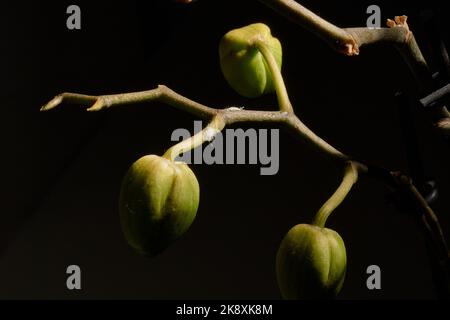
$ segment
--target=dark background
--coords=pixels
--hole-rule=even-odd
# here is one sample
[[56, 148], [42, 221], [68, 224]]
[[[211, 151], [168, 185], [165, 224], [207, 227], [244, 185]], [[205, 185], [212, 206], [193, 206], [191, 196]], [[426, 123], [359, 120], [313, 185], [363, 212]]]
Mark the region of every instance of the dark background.
[[[296, 111], [306, 124], [332, 144], [346, 152], [392, 169], [408, 171], [394, 94], [399, 88], [414, 94], [415, 90], [409, 71], [396, 51], [391, 47], [363, 48], [360, 56], [351, 58], [338, 55], [318, 38], [274, 13], [257, 1], [204, 0], [187, 7], [167, 1], [76, 2], [82, 9], [82, 30], [70, 32], [66, 27], [66, 9], [72, 2], [7, 2], [0, 11], [1, 87], [0, 129], [2, 138], [0, 224], [0, 298], [233, 298], [280, 299], [274, 271], [275, 254], [282, 237], [294, 224], [308, 222], [338, 184], [342, 174], [333, 162], [300, 143], [285, 132], [281, 132], [280, 169], [276, 176], [259, 176], [259, 166], [192, 166], [201, 186], [201, 202], [196, 221], [185, 237], [155, 259], [142, 258], [128, 247], [121, 234], [117, 209], [117, 199], [122, 177], [131, 163], [146, 154], [161, 154], [171, 145], [170, 136], [174, 129], [182, 127], [192, 131], [195, 118], [159, 103], [145, 104], [89, 114], [80, 106], [66, 106], [48, 113], [39, 113], [39, 108], [59, 92], [70, 91], [92, 94], [103, 94], [145, 90], [163, 84], [188, 97], [214, 107], [236, 106], [272, 110], [277, 104], [273, 95], [251, 100], [240, 97], [223, 81], [218, 62], [218, 41], [228, 30], [255, 22], [265, 22], [282, 42], [284, 51], [283, 72]], [[386, 199], [388, 191], [381, 183], [363, 178], [327, 223], [345, 239], [348, 255], [348, 273], [340, 299], [428, 299], [436, 297], [421, 230], [407, 213], [398, 213]], [[367, 5], [379, 4], [383, 21], [396, 15], [407, 14], [414, 28], [419, 9], [434, 8], [442, 15], [443, 2], [426, 1], [422, 6], [408, 1], [302, 1], [304, 5], [340, 26], [365, 26]], [[441, 196], [434, 206], [441, 220], [445, 234], [449, 235], [449, 152], [444, 142], [433, 130], [422, 111], [415, 109], [414, 114], [428, 176], [436, 178]], [[66, 290], [66, 266], [78, 264], [82, 271], [82, 290], [77, 292]], [[382, 291], [369, 291], [366, 287], [366, 267], [372, 264], [380, 265], [382, 272]], [[443, 25], [443, 30], [449, 30], [448, 18]]]

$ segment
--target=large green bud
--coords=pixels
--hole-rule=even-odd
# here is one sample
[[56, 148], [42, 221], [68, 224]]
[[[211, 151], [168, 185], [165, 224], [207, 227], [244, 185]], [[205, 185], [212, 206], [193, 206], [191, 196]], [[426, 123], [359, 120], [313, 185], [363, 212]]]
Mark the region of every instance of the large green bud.
[[270, 70], [263, 56], [255, 44], [258, 40], [262, 42], [269, 48], [275, 59], [279, 68], [281, 69], [282, 59], [282, 49], [279, 40], [272, 36], [269, 27], [261, 23], [256, 23], [237, 29], [232, 30], [225, 34], [221, 40], [219, 47], [220, 63], [222, 71], [229, 85], [236, 91], [243, 96], [251, 98], [261, 96], [262, 94], [274, 92], [274, 87]]
[[125, 237], [130, 246], [143, 255], [154, 256], [162, 251], [186, 232], [195, 218], [199, 203], [199, 184], [194, 174], [185, 163], [174, 162], [155, 155], [147, 155], [136, 161], [129, 169], [123, 181], [120, 194], [119, 206], [122, 229]]
[[338, 294], [342, 287], [344, 281], [346, 270], [346, 252], [344, 243], [339, 234], [330, 229], [318, 227], [313, 225], [300, 224], [293, 227], [286, 235], [282, 241], [276, 257], [276, 269], [278, 284], [284, 299], [316, 299], [333, 298]]

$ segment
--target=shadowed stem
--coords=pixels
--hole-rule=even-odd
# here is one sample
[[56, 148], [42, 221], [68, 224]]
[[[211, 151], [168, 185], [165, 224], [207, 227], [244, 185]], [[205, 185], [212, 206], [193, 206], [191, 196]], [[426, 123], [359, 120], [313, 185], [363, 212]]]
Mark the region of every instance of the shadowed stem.
[[449, 250], [444, 235], [437, 217], [425, 199], [412, 183], [411, 179], [399, 173], [394, 173], [393, 176], [408, 204], [410, 204], [423, 230], [431, 262], [431, 267], [433, 271], [433, 279], [439, 296], [446, 299], [450, 299], [450, 275]]

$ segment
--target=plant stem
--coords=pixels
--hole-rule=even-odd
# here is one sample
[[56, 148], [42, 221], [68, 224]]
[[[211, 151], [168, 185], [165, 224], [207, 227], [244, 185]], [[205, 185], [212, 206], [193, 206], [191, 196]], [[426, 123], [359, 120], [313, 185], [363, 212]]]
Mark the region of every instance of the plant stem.
[[289, 98], [285, 84], [279, 67], [272, 52], [265, 41], [260, 39], [255, 41], [254, 46], [260, 51], [264, 58], [270, 70], [277, 97], [280, 110], [290, 113], [294, 113], [293, 108]]
[[327, 42], [337, 50], [348, 55], [353, 55], [358, 54], [358, 48], [354, 39], [347, 31], [336, 26], [322, 18], [293, 0], [260, 0], [260, 1], [289, 19], [297, 23], [306, 29], [309, 30]]
[[358, 172], [356, 167], [351, 161], [346, 164], [343, 178], [341, 183], [334, 193], [324, 205], [320, 208], [315, 217], [313, 224], [319, 227], [324, 228], [327, 220], [329, 216], [342, 202], [346, 197], [350, 191], [353, 185], [357, 182], [358, 176]]
[[[391, 44], [398, 50], [412, 73], [416, 82], [419, 95], [428, 94], [433, 90], [433, 85], [432, 76], [426, 61], [415, 39], [414, 35], [409, 29], [406, 16], [399, 16], [395, 17], [395, 21], [388, 20], [389, 28], [384, 28], [370, 29], [366, 27], [348, 28], [341, 28], [320, 17], [294, 0], [258, 0], [261, 2], [306, 29], [312, 32], [324, 40], [337, 51], [346, 55], [351, 56], [358, 55], [361, 47], [370, 45], [383, 44]], [[441, 105], [437, 108], [433, 108], [429, 109], [430, 119], [438, 130], [445, 138], [449, 133], [450, 114], [445, 105]]]
[[412, 183], [411, 179], [399, 173], [393, 173], [393, 177], [396, 182], [406, 201], [411, 204], [412, 211], [414, 212], [418, 222], [421, 226], [424, 233], [430, 259], [430, 264], [433, 274], [433, 278], [436, 290], [439, 297], [445, 299], [450, 299], [450, 276], [449, 249], [439, 222], [436, 215], [421, 194]]
[[210, 123], [204, 129], [188, 139], [184, 140], [167, 150], [163, 157], [169, 160], [174, 161], [181, 154], [194, 149], [199, 146], [206, 142], [212, 141], [215, 135], [222, 131], [225, 126], [225, 123], [221, 115], [216, 115]]
[[[246, 122], [271, 123], [285, 126], [296, 135], [324, 154], [341, 163], [348, 162], [350, 158], [323, 140], [306, 127], [294, 113], [289, 112], [287, 102], [280, 103], [280, 109], [285, 107], [286, 111], [272, 111], [240, 110], [235, 108], [221, 109], [210, 108], [180, 95], [168, 88], [160, 85], [155, 89], [141, 92], [112, 95], [94, 96], [82, 95], [74, 93], [64, 93], [56, 97], [43, 107], [41, 111], [50, 110], [65, 102], [69, 103], [93, 105], [87, 110], [96, 111], [116, 106], [153, 101], [159, 101], [175, 107], [180, 110], [208, 120], [220, 115], [224, 125]], [[395, 45], [402, 53], [404, 59], [415, 76], [421, 91], [426, 92], [430, 90], [432, 79], [425, 60], [412, 34], [406, 26], [399, 25], [391, 28], [372, 29], [364, 28], [340, 28], [321, 18], [292, 0], [259, 0], [287, 16], [324, 39], [338, 51], [347, 55], [358, 55], [360, 47], [371, 44], [388, 43]], [[366, 173], [373, 176], [398, 190], [408, 190], [409, 200], [418, 210], [423, 212], [425, 229], [429, 237], [436, 240], [431, 243], [440, 257], [439, 263], [442, 267], [441, 273], [448, 273], [448, 252], [447, 245], [436, 216], [421, 195], [412, 184], [408, 186], [393, 182], [395, 175], [388, 170], [362, 162], [352, 161], [346, 169], [343, 181], [336, 192], [319, 211], [316, 217], [317, 224], [324, 226], [329, 215], [344, 199], [356, 181], [358, 173]], [[442, 133], [450, 134], [450, 114], [443, 105], [436, 112], [438, 116], [435, 122]], [[172, 153], [182, 152], [183, 148], [179, 147], [179, 151], [173, 150], [167, 156], [172, 159]], [[195, 139], [199, 141], [205, 140], [203, 134]], [[280, 91], [280, 86], [277, 91], [277, 96], [280, 102]], [[264, 48], [260, 51], [264, 56]]]
[[113, 107], [153, 101], [159, 101], [172, 106], [178, 109], [188, 111], [197, 116], [204, 118], [211, 118], [218, 113], [217, 109], [211, 108], [189, 99], [175, 92], [169, 88], [163, 85], [159, 85], [156, 89], [137, 92], [95, 96], [75, 93], [63, 93], [58, 95], [40, 109], [42, 111], [48, 111], [53, 109], [64, 103], [78, 104], [83, 105], [91, 105], [86, 111], [99, 111]]
[[112, 95], [92, 96], [75, 93], [63, 93], [57, 96], [41, 108], [41, 111], [48, 111], [53, 109], [66, 102], [70, 103], [91, 104], [92, 106], [88, 107], [87, 111], [98, 111], [117, 106], [122, 106], [131, 104], [155, 101], [159, 101], [175, 107], [180, 110], [188, 112], [205, 120], [210, 120], [219, 114], [225, 125], [246, 122], [259, 122], [281, 124], [285, 126], [292, 132], [314, 148], [336, 160], [345, 162], [349, 160], [349, 157], [329, 144], [311, 130], [293, 113], [282, 111], [270, 111], [248, 110], [236, 108], [217, 109], [211, 108], [182, 96], [164, 85], [159, 85], [158, 88], [146, 91]]
[[350, 160], [349, 156], [340, 151], [309, 129], [294, 113], [287, 118], [287, 128], [291, 131], [293, 131], [295, 135], [299, 136], [304, 142], [309, 144], [322, 153], [338, 161], [342, 162], [346, 162]]

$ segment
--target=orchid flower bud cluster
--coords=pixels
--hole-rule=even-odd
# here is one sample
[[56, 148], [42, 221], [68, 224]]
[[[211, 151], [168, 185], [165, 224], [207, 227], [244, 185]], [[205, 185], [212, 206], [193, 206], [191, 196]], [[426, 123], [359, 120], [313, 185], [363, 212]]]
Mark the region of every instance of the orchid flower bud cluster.
[[[189, 167], [184, 163], [174, 161], [177, 155], [210, 140], [207, 132], [220, 132], [225, 125], [221, 117], [217, 115], [206, 129], [193, 137], [191, 141], [184, 141], [168, 150], [164, 156], [148, 155], [136, 161], [128, 170], [122, 184], [119, 204], [121, 224], [125, 238], [131, 247], [143, 255], [154, 256], [160, 253], [185, 234], [195, 219], [199, 205], [200, 188], [197, 179]], [[333, 195], [318, 212], [313, 224], [298, 224], [291, 228], [282, 240], [276, 256], [276, 276], [282, 296], [286, 299], [314, 299], [335, 297], [342, 288], [346, 272], [347, 257], [344, 242], [338, 233], [325, 227], [326, 220], [330, 214], [344, 199], [357, 179], [357, 171], [353, 165], [348, 163], [342, 183]], [[281, 74], [282, 50], [279, 40], [272, 36], [270, 28], [260, 22], [227, 32], [220, 42], [219, 49], [220, 65], [225, 79], [234, 90], [243, 96], [253, 98], [268, 93], [277, 92], [281, 111], [293, 112]]]

